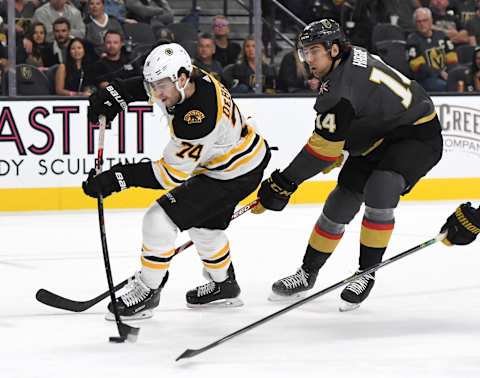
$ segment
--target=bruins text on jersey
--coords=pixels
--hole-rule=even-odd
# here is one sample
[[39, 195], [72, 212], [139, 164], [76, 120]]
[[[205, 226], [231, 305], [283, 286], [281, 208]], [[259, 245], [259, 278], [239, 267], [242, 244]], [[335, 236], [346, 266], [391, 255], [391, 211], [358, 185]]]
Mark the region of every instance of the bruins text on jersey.
[[[431, 100], [419, 84], [407, 78], [362, 48], [350, 45], [336, 21], [325, 19], [307, 25], [300, 36], [299, 56], [308, 63], [311, 72], [322, 81], [314, 107], [317, 113], [313, 133], [304, 147], [284, 171], [274, 171], [270, 178], [262, 183], [259, 193], [261, 204], [264, 208], [277, 211], [285, 208], [291, 194], [302, 182], [337, 163], [342, 155], [342, 151], [347, 151], [349, 155], [339, 174], [337, 185], [328, 197], [322, 213], [313, 228], [302, 265], [296, 273], [273, 284], [274, 299], [294, 297], [313, 287], [318, 272], [341, 240], [345, 227], [360, 209], [361, 204], [365, 202], [365, 209], [360, 237], [359, 271], [364, 270], [381, 261], [394, 227], [394, 211], [401, 195], [406, 193], [440, 160], [442, 153], [441, 127]], [[368, 295], [374, 283], [374, 274], [367, 274], [347, 286], [340, 295], [344, 301], [340, 309], [345, 310], [356, 308]]]
[[120, 315], [138, 318], [151, 317], [151, 309], [159, 305], [160, 292], [168, 277], [168, 269], [175, 250], [175, 241], [178, 230], [188, 230], [203, 262], [205, 274], [211, 281], [188, 292], [186, 298], [188, 307], [211, 305], [238, 306], [242, 304], [239, 298], [240, 289], [236, 281], [227, 237], [224, 231], [228, 226], [235, 207], [238, 202], [254, 191], [261, 181], [264, 170], [270, 158], [270, 153], [266, 142], [236, 105], [227, 89], [210, 75], [193, 67], [189, 55], [180, 45], [172, 43], [158, 46], [150, 53], [145, 62], [143, 77], [114, 81], [109, 86], [90, 97], [89, 119], [93, 122], [103, 113], [111, 121], [130, 101], [149, 100], [159, 106], [168, 118], [171, 138], [164, 150], [162, 158], [154, 162], [114, 166], [109, 170], [97, 176], [92, 173], [83, 185], [85, 193], [95, 197], [99, 191], [105, 196], [132, 186], [170, 190], [146, 211], [143, 222], [143, 244], [141, 256], [141, 270], [126, 293], [116, 300]]

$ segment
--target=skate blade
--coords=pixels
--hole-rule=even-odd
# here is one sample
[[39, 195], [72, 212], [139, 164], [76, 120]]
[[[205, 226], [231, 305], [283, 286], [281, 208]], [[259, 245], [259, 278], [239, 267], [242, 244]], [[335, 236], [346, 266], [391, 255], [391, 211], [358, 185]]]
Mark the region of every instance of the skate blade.
[[342, 312], [347, 312], [355, 310], [359, 308], [361, 303], [352, 303], [342, 300], [339, 307], [339, 311]]
[[305, 291], [303, 292], [297, 293], [293, 295], [287, 296], [277, 294], [273, 292], [269, 295], [268, 300], [272, 302], [285, 303], [294, 302], [305, 297], [306, 296], [306, 292]]
[[188, 308], [221, 308], [240, 307], [244, 305], [243, 301], [239, 298], [235, 298], [231, 298], [223, 299], [204, 304], [192, 304], [187, 302], [187, 304], [186, 304]]
[[[141, 320], [148, 319], [153, 317], [153, 311], [151, 310], [146, 310], [141, 312], [140, 312], [131, 316], [120, 316], [120, 320], [124, 321]], [[115, 321], [115, 317], [113, 313], [109, 312], [105, 314], [105, 319], [108, 321]]]

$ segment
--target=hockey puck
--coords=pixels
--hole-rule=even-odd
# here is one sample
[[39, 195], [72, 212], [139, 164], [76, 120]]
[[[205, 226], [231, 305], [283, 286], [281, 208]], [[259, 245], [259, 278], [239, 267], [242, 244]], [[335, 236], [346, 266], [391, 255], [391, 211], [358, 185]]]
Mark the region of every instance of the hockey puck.
[[125, 338], [121, 337], [109, 337], [109, 342], [114, 343], [121, 343], [125, 342]]

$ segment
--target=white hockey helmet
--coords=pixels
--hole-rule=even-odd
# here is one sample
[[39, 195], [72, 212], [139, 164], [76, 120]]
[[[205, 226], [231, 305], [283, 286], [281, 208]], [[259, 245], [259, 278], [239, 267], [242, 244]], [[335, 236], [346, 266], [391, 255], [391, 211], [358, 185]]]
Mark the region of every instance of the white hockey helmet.
[[188, 82], [188, 78], [185, 85], [181, 88], [179, 87], [178, 82], [179, 75], [183, 72], [187, 72], [189, 77], [193, 69], [191, 58], [184, 48], [180, 45], [175, 43], [171, 43], [161, 45], [152, 50], [146, 59], [143, 70], [143, 74], [149, 96], [151, 94], [151, 90], [154, 89], [154, 84], [160, 80], [168, 78], [174, 83], [181, 96], [181, 103], [185, 98], [184, 90]]

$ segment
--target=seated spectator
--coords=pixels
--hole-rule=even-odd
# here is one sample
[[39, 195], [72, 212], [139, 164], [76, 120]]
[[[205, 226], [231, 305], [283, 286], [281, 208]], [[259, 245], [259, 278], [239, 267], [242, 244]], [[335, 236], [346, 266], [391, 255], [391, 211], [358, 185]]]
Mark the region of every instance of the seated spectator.
[[430, 9], [421, 7], [417, 9], [414, 14], [417, 31], [409, 35], [407, 41], [407, 48], [409, 59], [409, 64], [415, 79], [428, 91], [446, 91], [448, 75], [447, 70], [453, 67], [457, 64], [458, 60], [453, 44], [447, 36], [443, 32], [432, 29], [432, 17]]
[[66, 18], [61, 17], [55, 20], [52, 27], [54, 36], [53, 47], [53, 51], [57, 61], [60, 63], [65, 63], [67, 55], [67, 47], [70, 40], [74, 38], [70, 33], [71, 32], [70, 23]]
[[24, 46], [25, 57], [22, 61], [37, 68], [42, 71], [47, 69], [47, 68], [59, 63], [57, 57], [54, 55], [52, 43], [46, 42], [46, 28], [42, 23], [38, 22], [32, 24], [30, 31], [26, 36], [23, 46]]
[[[15, 22], [16, 28], [17, 40], [21, 40], [27, 32], [30, 27], [31, 21], [35, 11], [36, 6], [32, 2], [24, 0], [15, 0], [14, 4], [15, 8]], [[0, 3], [0, 17], [2, 17], [4, 22], [8, 25], [8, 1], [4, 1]]]
[[102, 88], [106, 87], [109, 83], [116, 78], [125, 79], [136, 76], [140, 76], [142, 74], [139, 66], [136, 62], [130, 62], [128, 56], [122, 52], [124, 41], [123, 35], [116, 31], [108, 31], [105, 36], [104, 43], [104, 47], [105, 55], [100, 60], [96, 62], [93, 69], [94, 73], [95, 83], [98, 87]]
[[462, 76], [458, 78], [457, 85], [457, 92], [480, 92], [480, 46], [477, 46], [474, 51], [472, 59], [472, 64], [465, 69]]
[[72, 5], [68, 4], [66, 0], [49, 0], [49, 2], [36, 9], [32, 21], [35, 22], [42, 22], [45, 26], [47, 30], [47, 41], [53, 41], [53, 31], [52, 26], [55, 20], [62, 17], [68, 19], [70, 26], [70, 32], [74, 37], [83, 38], [85, 37], [85, 26], [80, 11]]
[[476, 4], [475, 10], [475, 14], [467, 21], [466, 26], [465, 26], [470, 38], [469, 43], [472, 46], [476, 46], [479, 42], [480, 44], [480, 1]]
[[105, 0], [105, 12], [110, 16], [114, 17], [121, 23], [137, 23], [138, 21], [134, 19], [126, 17], [127, 13], [126, 5], [125, 4], [125, 0]]
[[94, 48], [96, 55], [101, 56], [104, 48], [104, 37], [107, 31], [116, 31], [123, 35], [123, 30], [118, 20], [113, 17], [111, 17], [105, 13], [104, 0], [88, 0], [88, 15], [85, 21], [86, 27], [86, 40], [90, 42]]
[[150, 24], [153, 27], [164, 26], [173, 22], [173, 12], [167, 0], [126, 0], [126, 6], [129, 16], [139, 22]]
[[213, 58], [215, 51], [215, 43], [213, 35], [206, 33], [200, 35], [197, 45], [197, 53], [193, 63], [199, 68], [203, 70], [208, 72], [218, 80], [224, 82], [223, 77], [223, 69], [220, 63]]
[[418, 0], [395, 0], [391, 1], [385, 1], [386, 13], [389, 19], [391, 24], [397, 25], [403, 29], [406, 33], [410, 33], [415, 31], [415, 26], [413, 22], [412, 16], [416, 8], [418, 8], [419, 4]]
[[431, 0], [430, 4], [433, 20], [433, 29], [445, 33], [455, 46], [469, 43], [469, 34], [461, 23], [459, 18], [450, 11], [446, 12], [449, 6], [449, 0]]
[[[244, 41], [243, 45], [241, 61], [233, 66], [232, 77], [233, 81], [231, 87], [231, 93], [254, 93], [256, 84], [255, 65], [255, 46], [256, 44], [254, 36], [248, 36]], [[276, 80], [274, 68], [262, 62], [263, 87], [263, 91], [267, 93], [275, 93], [275, 82]]]
[[318, 88], [318, 79], [316, 79], [311, 75], [307, 64], [300, 62], [296, 48], [284, 55], [281, 62], [277, 80], [277, 89], [282, 92], [291, 93], [311, 93]]
[[228, 66], [226, 65], [237, 63], [238, 58], [241, 51], [241, 48], [239, 44], [229, 40], [229, 34], [230, 32], [229, 23], [225, 16], [218, 15], [213, 18], [212, 28], [215, 39], [216, 48], [215, 50], [214, 59], [218, 61], [223, 67]]
[[89, 96], [93, 91], [93, 82], [91, 72], [86, 59], [86, 51], [84, 43], [81, 39], [75, 38], [68, 43], [67, 51], [68, 51], [65, 64], [60, 64], [56, 72], [55, 79], [55, 91], [57, 95], [66, 96]]

